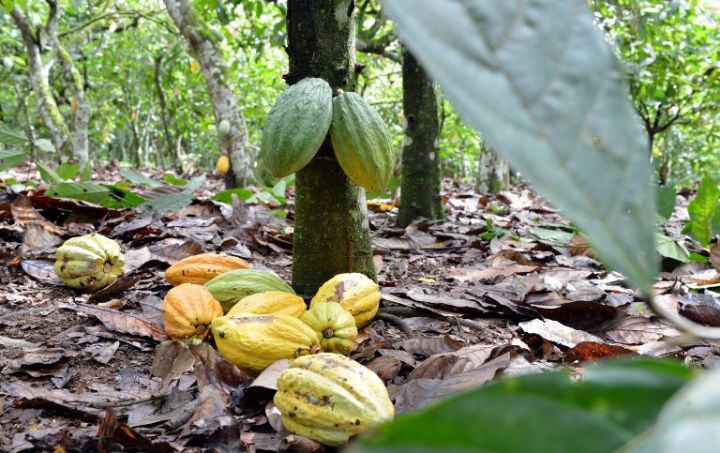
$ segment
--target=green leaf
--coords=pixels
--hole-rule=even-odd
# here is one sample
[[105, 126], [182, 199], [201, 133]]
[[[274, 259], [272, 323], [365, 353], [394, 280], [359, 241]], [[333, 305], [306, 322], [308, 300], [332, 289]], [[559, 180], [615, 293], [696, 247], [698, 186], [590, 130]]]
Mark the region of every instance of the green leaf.
[[146, 199], [139, 195], [138, 195], [124, 187], [122, 182], [113, 185], [103, 184], [103, 186], [109, 190], [109, 195], [107, 199], [103, 201], [102, 205], [109, 208], [118, 209], [129, 208], [141, 205], [142, 203], [146, 202]]
[[121, 177], [122, 177], [136, 184], [141, 185], [147, 186], [153, 188], [161, 187], [164, 185], [159, 182], [145, 176], [126, 169], [122, 169], [119, 173]]
[[703, 452], [712, 453], [717, 452], [720, 445], [720, 432], [718, 428], [720, 424], [720, 370], [707, 371], [697, 379], [687, 385], [671, 398], [660, 413], [656, 426], [650, 431], [639, 437], [620, 451], [630, 453], [683, 452], [689, 452], [698, 453]]
[[51, 154], [55, 152], [55, 148], [51, 141], [47, 139], [39, 139], [35, 141], [35, 146], [36, 144], [37, 148], [46, 153]]
[[595, 24], [586, 0], [548, 0], [495, 2], [480, 0], [383, 0], [383, 10], [395, 23], [397, 33], [441, 87], [464, 120], [474, 127], [528, 179], [539, 192], [560, 209], [585, 233], [606, 264], [622, 273], [645, 294], [650, 294], [657, 268], [654, 246], [655, 196], [651, 186], [651, 172], [645, 135], [628, 97], [624, 71], [620, 66], [612, 48]]
[[197, 190], [206, 181], [206, 177], [205, 175], [201, 175], [196, 177], [191, 178], [187, 185], [186, 184], [187, 191], [191, 192]]
[[250, 190], [242, 188], [236, 188], [232, 189], [229, 189], [218, 193], [211, 197], [213, 200], [221, 202], [232, 205], [232, 195], [235, 194], [237, 198], [243, 201], [248, 201], [254, 194], [254, 192]]
[[73, 163], [67, 162], [60, 165], [56, 170], [57, 175], [64, 180], [68, 180], [73, 178], [79, 173], [80, 169], [80, 163]]
[[552, 229], [539, 227], [532, 227], [528, 232], [533, 236], [534, 236], [541, 242], [556, 246], [568, 246], [571, 239], [573, 238], [574, 234], [572, 233], [556, 229]]
[[0, 149], [0, 171], [15, 167], [21, 164], [25, 160], [26, 154], [25, 150], [20, 150]]
[[176, 175], [171, 174], [167, 174], [163, 176], [163, 180], [169, 184], [176, 186], [185, 186], [188, 184], [188, 180], [184, 178], [175, 176]]
[[676, 191], [674, 186], [658, 186], [656, 191], [657, 197], [657, 213], [664, 221], [668, 220], [672, 216], [676, 202]]
[[0, 122], [0, 144], [15, 145], [23, 145], [29, 143], [29, 141], [25, 135], [25, 134], [10, 128], [10, 127]]
[[457, 451], [478, 452], [594, 452], [603, 453], [613, 451], [650, 426], [666, 400], [689, 380], [694, 373], [675, 361], [658, 361], [650, 359], [640, 359], [636, 361], [615, 361], [589, 366], [582, 381], [574, 382], [567, 370], [511, 378], [493, 382], [482, 388], [456, 396], [421, 411], [398, 416], [392, 423], [380, 429], [377, 435], [363, 439], [351, 448], [351, 452], [394, 452], [398, 451], [449, 452]]
[[110, 190], [101, 185], [86, 183], [81, 183], [62, 182], [51, 184], [46, 191], [47, 196], [58, 198], [67, 198], [81, 200], [100, 205], [102, 205], [109, 196]]
[[720, 199], [720, 190], [716, 181], [709, 177], [703, 179], [695, 197], [688, 205], [688, 212], [690, 219], [688, 223], [689, 231], [692, 236], [705, 246], [708, 245], [713, 236], [713, 222], [718, 210], [718, 202]]
[[690, 262], [690, 255], [687, 249], [681, 244], [675, 241], [671, 238], [659, 232], [656, 232], [656, 245], [658, 253], [663, 257], [670, 258], [683, 263], [687, 263]]
[[142, 206], [156, 212], [174, 212], [179, 211], [189, 205], [193, 201], [192, 193], [187, 191], [182, 192], [167, 194], [146, 202]]
[[49, 184], [61, 183], [65, 180], [59, 176], [55, 171], [47, 165], [41, 162], [37, 162], [36, 165], [39, 172], [43, 181]]

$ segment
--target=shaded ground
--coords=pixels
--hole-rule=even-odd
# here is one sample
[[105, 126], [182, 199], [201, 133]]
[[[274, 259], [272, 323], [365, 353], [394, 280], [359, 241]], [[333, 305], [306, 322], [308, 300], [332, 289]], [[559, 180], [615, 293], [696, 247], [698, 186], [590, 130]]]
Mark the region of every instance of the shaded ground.
[[[290, 279], [292, 230], [292, 192], [287, 206], [235, 203], [232, 207], [205, 199], [221, 189], [217, 180], [205, 183], [197, 201], [177, 213], [157, 214], [110, 210], [72, 201], [59, 201], [35, 192], [0, 194], [0, 367], [0, 451], [64, 448], [68, 451], [126, 450], [159, 451], [203, 448], [313, 451], [323, 448], [309, 440], [278, 431], [278, 413], [272, 406], [273, 369], [255, 382], [223, 361], [208, 346], [187, 348], [163, 339], [161, 301], [169, 287], [161, 271], [184, 256], [210, 250], [238, 256]], [[717, 344], [698, 342], [680, 347], [669, 340], [679, 332], [655, 318], [633, 291], [623, 287], [621, 276], [603, 270], [586, 244], [551, 207], [522, 186], [496, 196], [477, 195], [464, 185], [445, 184], [447, 222], [396, 228], [391, 204], [373, 203], [371, 218], [375, 258], [384, 297], [380, 314], [362, 333], [352, 357], [376, 371], [386, 383], [398, 412], [415, 410], [448, 395], [504, 375], [536, 372], [560, 366], [581, 367], [587, 361], [620, 355], [674, 356], [696, 366], [714, 366], [720, 353]], [[52, 272], [53, 252], [63, 239], [95, 230], [120, 241], [126, 254], [129, 273], [113, 287], [91, 297], [61, 286]], [[662, 302], [676, 307], [685, 315], [710, 325], [720, 325], [720, 311], [715, 294], [707, 289], [720, 281], [719, 273], [708, 265], [682, 265], [668, 260], [656, 286]], [[687, 200], [680, 196], [674, 219], [664, 227], [669, 236], [679, 238]], [[114, 173], [100, 175], [103, 180], [112, 180]]]

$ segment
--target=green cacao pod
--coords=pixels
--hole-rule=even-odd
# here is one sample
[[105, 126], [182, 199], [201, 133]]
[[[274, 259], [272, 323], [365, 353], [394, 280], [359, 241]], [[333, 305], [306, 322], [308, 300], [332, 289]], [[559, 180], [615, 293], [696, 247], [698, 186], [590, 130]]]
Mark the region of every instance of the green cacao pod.
[[363, 274], [357, 273], [342, 273], [333, 277], [321, 286], [311, 302], [310, 307], [322, 302], [337, 302], [354, 317], [358, 328], [362, 327], [369, 323], [378, 311], [381, 297], [378, 284]]
[[268, 291], [282, 291], [288, 293], [295, 294], [294, 290], [279, 277], [273, 273], [265, 271], [250, 269], [239, 269], [222, 273], [205, 284], [205, 287], [210, 291], [214, 298], [220, 302], [223, 308], [224, 313], [228, 313], [233, 306], [240, 300], [250, 295]]
[[59, 277], [67, 286], [88, 291], [96, 291], [111, 284], [124, 273], [124, 257], [117, 242], [100, 234], [93, 233], [67, 240], [56, 252], [56, 260], [54, 264], [54, 270]]
[[338, 446], [346, 443], [351, 437], [390, 421], [394, 415], [394, 409], [385, 386], [379, 377], [369, 369], [342, 355], [326, 353], [302, 356], [292, 362], [290, 368], [280, 373], [277, 382], [278, 389], [274, 397], [274, 403], [280, 412], [283, 424], [290, 432], [307, 437], [330, 446]]
[[263, 133], [260, 156], [270, 173], [276, 177], [284, 177], [301, 169], [314, 157], [327, 135], [332, 118], [332, 88], [321, 78], [306, 78], [286, 89], [278, 98], [269, 113]]
[[218, 128], [218, 132], [223, 135], [228, 134], [230, 131], [230, 124], [228, 120], [224, 119], [219, 123]]
[[337, 353], [347, 355], [351, 352], [358, 333], [355, 320], [353, 316], [339, 304], [335, 302], [316, 302], [300, 319], [312, 328], [318, 335], [323, 351]]
[[391, 139], [387, 127], [378, 112], [359, 95], [353, 92], [344, 92], [333, 98], [333, 115], [330, 133], [335, 155], [341, 167], [351, 181], [356, 184], [376, 193], [380, 193], [384, 191], [390, 178], [394, 164], [394, 156]]
[[243, 315], [225, 316], [216, 318], [212, 321], [211, 328], [218, 350], [225, 359], [242, 369], [254, 373], [258, 373], [276, 361], [283, 359], [292, 359], [302, 355], [317, 353], [321, 351], [317, 335], [312, 329], [297, 318], [293, 316], [283, 314], [271, 315], [259, 315], [247, 314]]

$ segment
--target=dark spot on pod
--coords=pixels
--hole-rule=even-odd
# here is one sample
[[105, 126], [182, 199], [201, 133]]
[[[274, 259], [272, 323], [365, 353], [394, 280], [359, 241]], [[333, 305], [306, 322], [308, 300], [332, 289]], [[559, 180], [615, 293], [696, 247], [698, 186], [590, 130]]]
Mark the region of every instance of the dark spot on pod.
[[220, 337], [223, 338], [225, 337], [225, 335], [223, 331], [220, 331], [219, 334]]

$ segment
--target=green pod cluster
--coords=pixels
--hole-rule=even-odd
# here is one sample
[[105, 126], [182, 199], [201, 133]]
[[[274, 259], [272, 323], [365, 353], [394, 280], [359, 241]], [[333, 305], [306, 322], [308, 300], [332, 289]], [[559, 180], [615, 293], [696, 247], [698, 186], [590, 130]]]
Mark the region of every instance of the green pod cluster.
[[248, 296], [258, 293], [269, 291], [281, 291], [292, 294], [295, 294], [294, 290], [277, 275], [270, 272], [252, 269], [239, 269], [226, 272], [214, 278], [204, 285], [210, 291], [214, 298], [220, 302], [223, 308], [224, 313], [228, 313], [235, 303]]

